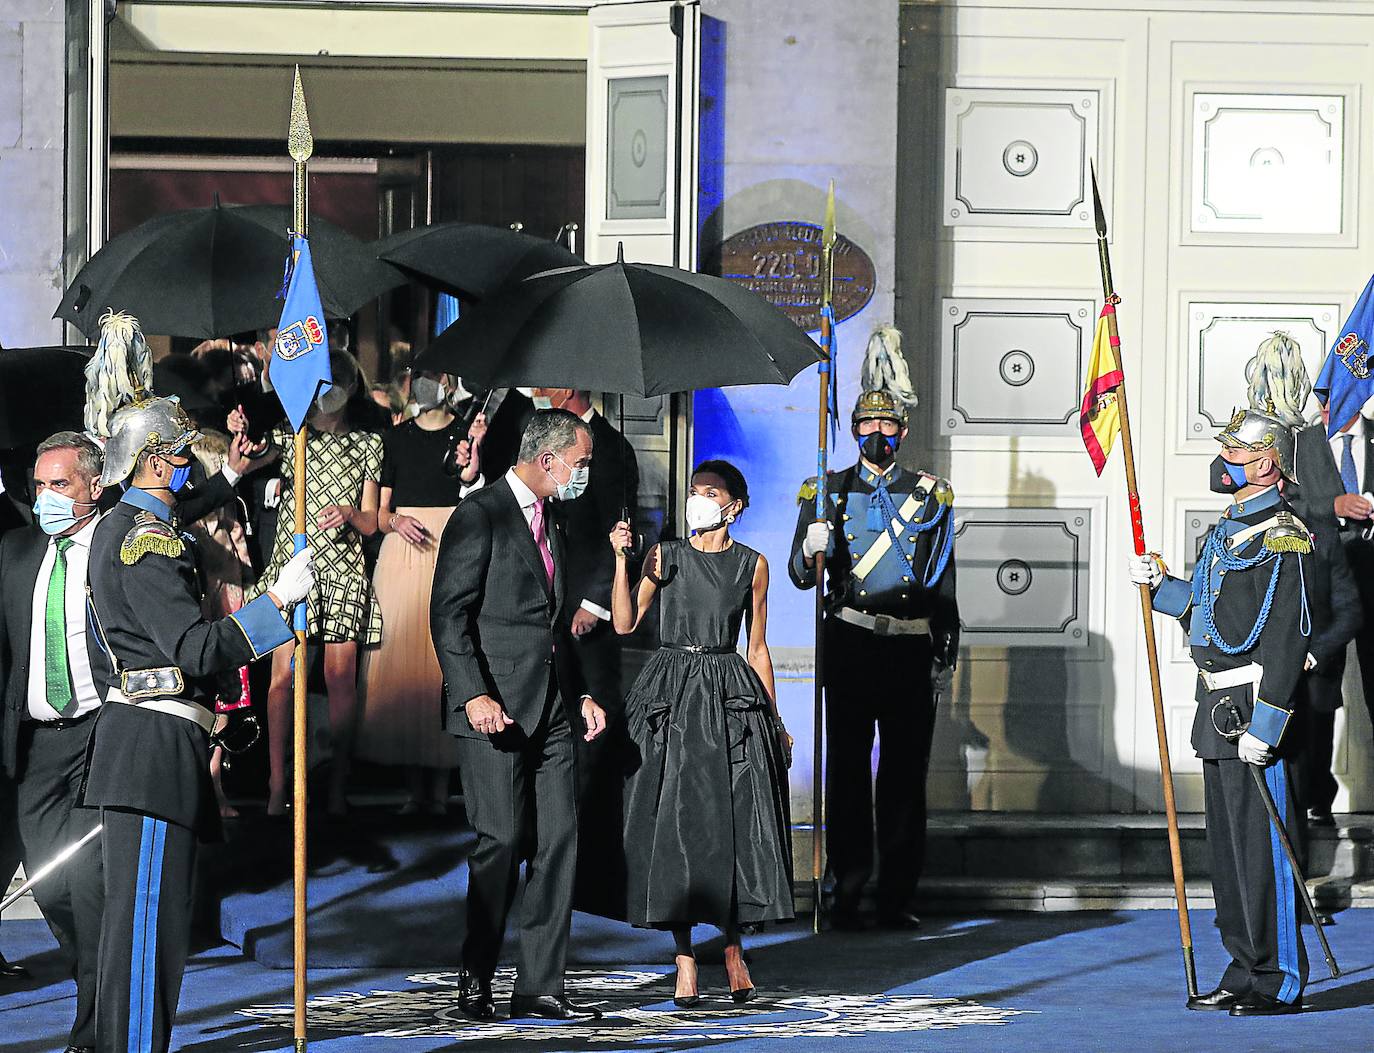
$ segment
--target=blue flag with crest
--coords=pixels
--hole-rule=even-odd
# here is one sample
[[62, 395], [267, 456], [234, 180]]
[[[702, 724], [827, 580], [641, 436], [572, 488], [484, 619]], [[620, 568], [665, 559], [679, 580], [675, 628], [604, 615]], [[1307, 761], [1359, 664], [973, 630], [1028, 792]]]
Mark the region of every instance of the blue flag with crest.
[[1329, 438], [1335, 435], [1362, 407], [1374, 394], [1374, 365], [1370, 360], [1371, 341], [1374, 337], [1374, 276], [1372, 276], [1341, 329], [1323, 365], [1313, 389], [1319, 399], [1329, 410], [1327, 430]]
[[284, 303], [270, 365], [270, 381], [279, 398], [294, 432], [301, 428], [315, 398], [332, 386], [326, 321], [315, 277], [308, 241], [305, 237], [292, 232], [292, 254], [294, 265], [288, 260], [289, 274]]

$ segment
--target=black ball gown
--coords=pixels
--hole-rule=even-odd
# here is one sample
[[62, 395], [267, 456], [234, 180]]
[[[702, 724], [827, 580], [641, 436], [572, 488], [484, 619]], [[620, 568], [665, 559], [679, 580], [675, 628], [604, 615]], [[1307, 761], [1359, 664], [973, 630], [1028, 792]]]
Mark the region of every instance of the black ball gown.
[[720, 553], [699, 552], [684, 540], [663, 542], [658, 605], [662, 646], [649, 660], [627, 697], [628, 731], [638, 757], [628, 778], [624, 829], [627, 870], [627, 920], [638, 926], [664, 928], [706, 923], [722, 926], [784, 920], [793, 917], [792, 875], [787, 771], [772, 708], [761, 680], [736, 649], [744, 616], [751, 604], [752, 581], [760, 554], [737, 542]]

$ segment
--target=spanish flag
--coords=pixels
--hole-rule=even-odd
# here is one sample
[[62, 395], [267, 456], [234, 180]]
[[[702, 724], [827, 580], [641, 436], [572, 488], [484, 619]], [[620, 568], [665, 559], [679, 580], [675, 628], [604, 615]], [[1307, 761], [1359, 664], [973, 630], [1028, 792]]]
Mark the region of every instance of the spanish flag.
[[1109, 319], [1116, 314], [1114, 304], [1108, 303], [1103, 306], [1097, 323], [1080, 413], [1080, 425], [1085, 446], [1099, 477], [1120, 431], [1120, 422], [1117, 389], [1124, 381], [1118, 358], [1119, 339], [1109, 331]]

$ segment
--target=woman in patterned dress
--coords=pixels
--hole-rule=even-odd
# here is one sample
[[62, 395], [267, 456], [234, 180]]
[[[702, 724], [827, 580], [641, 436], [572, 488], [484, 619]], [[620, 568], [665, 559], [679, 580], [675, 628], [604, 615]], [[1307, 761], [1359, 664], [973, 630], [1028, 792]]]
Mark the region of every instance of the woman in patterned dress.
[[[347, 404], [359, 385], [360, 369], [350, 353], [335, 350], [329, 354], [334, 386], [317, 399], [307, 418], [308, 445], [306, 537], [315, 556], [315, 585], [308, 599], [309, 637], [323, 642], [324, 670], [329, 706], [333, 760], [328, 801], [328, 814], [339, 817], [347, 810], [346, 783], [357, 716], [359, 647], [373, 646], [381, 641], [382, 620], [365, 568], [362, 537], [376, 533], [384, 440], [377, 434], [355, 429], [348, 417]], [[292, 719], [291, 646], [283, 646], [274, 653], [268, 703], [269, 757], [270, 761], [268, 815], [282, 815], [286, 812]], [[267, 436], [268, 454], [280, 457], [281, 484], [279, 514], [271, 559], [248, 598], [256, 598], [292, 555], [295, 516], [293, 434], [283, 425]]]

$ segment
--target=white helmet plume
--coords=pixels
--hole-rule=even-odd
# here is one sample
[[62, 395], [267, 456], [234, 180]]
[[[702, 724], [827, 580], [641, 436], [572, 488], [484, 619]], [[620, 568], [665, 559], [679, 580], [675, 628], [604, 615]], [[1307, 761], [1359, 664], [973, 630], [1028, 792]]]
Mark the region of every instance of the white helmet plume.
[[1305, 424], [1304, 407], [1312, 391], [1312, 386], [1298, 346], [1287, 333], [1277, 331], [1259, 345], [1255, 354], [1245, 366], [1249, 405], [1254, 409], [1271, 413], [1291, 427], [1301, 427]]
[[94, 355], [85, 368], [86, 382], [85, 427], [90, 436], [103, 440], [110, 436], [110, 420], [114, 413], [125, 404], [146, 397], [152, 387], [152, 356], [136, 318], [126, 313], [107, 310], [100, 320], [100, 336]]
[[861, 373], [861, 391], [886, 391], [908, 408], [915, 407], [918, 401], [911, 382], [908, 366], [901, 349], [902, 333], [893, 326], [878, 326], [868, 341]]

